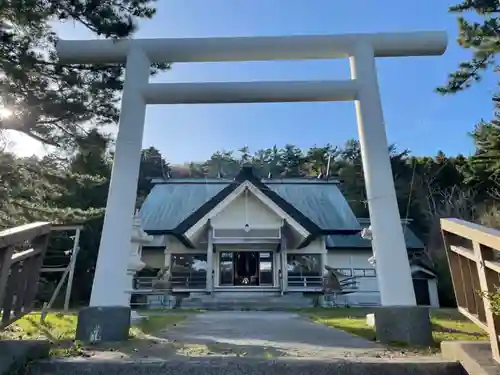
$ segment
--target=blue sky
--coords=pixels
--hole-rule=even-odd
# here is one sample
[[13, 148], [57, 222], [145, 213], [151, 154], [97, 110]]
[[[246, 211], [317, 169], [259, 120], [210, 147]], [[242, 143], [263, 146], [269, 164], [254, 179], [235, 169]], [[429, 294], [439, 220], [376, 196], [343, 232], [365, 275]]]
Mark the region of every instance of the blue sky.
[[[470, 153], [474, 147], [467, 134], [481, 118], [490, 119], [494, 111], [490, 101], [491, 93], [496, 89], [494, 80], [488, 77], [479, 85], [461, 94], [443, 97], [434, 92], [435, 87], [445, 82], [448, 73], [455, 69], [459, 61], [470, 56], [468, 52], [456, 45], [456, 16], [448, 13], [446, 8], [457, 1], [435, 0], [410, 1], [338, 0], [158, 0], [158, 14], [153, 20], [142, 23], [136, 37], [196, 37], [360, 33], [389, 31], [448, 30], [450, 40], [448, 49], [444, 56], [390, 59], [379, 59], [377, 64], [385, 117], [389, 141], [418, 155], [435, 154], [439, 149], [451, 154]], [[233, 150], [245, 145], [254, 151], [259, 148], [291, 143], [303, 148], [328, 142], [341, 145], [348, 139], [357, 137], [354, 102], [340, 103], [304, 103], [150, 106], [147, 112], [144, 146], [152, 145], [160, 149], [168, 160], [175, 163], [208, 158], [214, 151], [220, 149]], [[348, 60], [320, 61], [177, 64], [171, 70], [154, 78], [160, 82], [319, 79], [349, 78]], [[91, 37], [90, 33], [70, 23], [58, 27], [61, 37], [68, 39], [78, 39]]]

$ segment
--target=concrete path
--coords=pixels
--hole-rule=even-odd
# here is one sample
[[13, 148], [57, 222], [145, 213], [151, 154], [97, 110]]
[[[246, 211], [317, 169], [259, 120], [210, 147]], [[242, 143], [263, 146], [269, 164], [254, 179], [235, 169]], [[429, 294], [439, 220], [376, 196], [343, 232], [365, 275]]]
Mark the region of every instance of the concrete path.
[[168, 327], [147, 339], [133, 340], [126, 347], [115, 348], [118, 350], [93, 352], [91, 356], [95, 359], [114, 359], [118, 358], [145, 361], [180, 359], [242, 357], [260, 359], [299, 359], [324, 360], [347, 359], [361, 361], [408, 360], [435, 361], [436, 357], [387, 349], [375, 343], [342, 331], [311, 322], [304, 317], [294, 313], [284, 312], [242, 312], [238, 311], [224, 312], [213, 311], [199, 314], [188, 314], [188, 318], [174, 327]]
[[211, 354], [255, 356], [260, 358], [289, 356], [306, 357], [319, 357], [344, 356], [349, 353], [361, 354], [379, 347], [374, 343], [359, 337], [351, 335], [345, 332], [310, 322], [297, 314], [284, 312], [240, 312], [236, 311], [224, 312], [208, 312], [193, 316], [173, 329], [166, 330], [157, 335], [171, 341], [196, 346], [205, 347]]

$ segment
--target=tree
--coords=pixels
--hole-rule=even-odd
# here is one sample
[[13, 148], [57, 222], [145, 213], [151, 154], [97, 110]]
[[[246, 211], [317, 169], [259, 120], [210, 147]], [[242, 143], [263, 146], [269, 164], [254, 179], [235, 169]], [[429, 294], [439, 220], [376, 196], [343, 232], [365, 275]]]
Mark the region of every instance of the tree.
[[[500, 11], [500, 3], [496, 0], [463, 0], [461, 3], [449, 8], [450, 12], [457, 13], [463, 13], [469, 11], [474, 12], [482, 18], [482, 22], [471, 22], [461, 15], [458, 19], [459, 34], [458, 43], [464, 48], [472, 50], [473, 54], [471, 60], [460, 63], [459, 68], [456, 72], [450, 74], [448, 83], [443, 87], [439, 88], [438, 91], [444, 94], [457, 92], [465, 89], [481, 79], [483, 72], [489, 68], [498, 71], [498, 65], [496, 64], [495, 57], [500, 50], [500, 20], [497, 16]], [[495, 103], [499, 103], [500, 98], [496, 94], [493, 99]]]
[[[66, 22], [75, 22], [84, 26], [96, 34], [108, 38], [126, 38], [136, 30], [136, 21], [140, 19], [150, 19], [155, 15], [154, 0], [62, 0], [58, 1], [30, 0], [17, 1], [7, 0], [0, 3], [0, 106], [11, 112], [10, 116], [0, 118], [0, 129], [12, 129], [28, 135], [47, 144], [65, 148], [77, 146], [75, 140], [86, 133], [85, 127], [89, 124], [93, 127], [116, 123], [119, 115], [118, 104], [118, 93], [122, 90], [124, 65], [104, 65], [60, 64], [54, 51], [58, 39], [51, 25], [53, 21]], [[168, 64], [155, 64], [152, 72], [167, 68]]]
[[153, 188], [152, 179], [159, 178], [167, 179], [170, 178], [171, 168], [165, 160], [159, 150], [153, 147], [149, 147], [149, 148], [142, 150], [140, 168], [138, 181], [137, 204], [139, 206]]
[[500, 176], [500, 121], [495, 121], [489, 122], [481, 121], [475, 128], [471, 134], [474, 140], [476, 148], [476, 152], [470, 159], [468, 171], [468, 180], [481, 190], [489, 189], [493, 180], [498, 180]]
[[337, 155], [337, 149], [332, 147], [329, 143], [323, 147], [314, 146], [309, 149], [306, 156], [307, 160], [308, 168], [308, 175], [314, 176], [318, 176], [320, 175], [324, 176], [329, 175], [330, 170], [326, 170], [334, 163], [334, 160]]
[[[471, 60], [460, 63], [458, 70], [450, 75], [447, 83], [444, 87], [438, 88], [438, 92], [445, 94], [453, 94], [466, 89], [475, 83], [481, 80], [487, 70], [499, 72], [500, 68], [496, 60], [496, 56], [500, 51], [500, 19], [498, 15], [500, 11], [500, 3], [496, 0], [463, 0], [460, 4], [450, 7], [451, 12], [462, 14], [466, 12], [475, 12], [481, 21], [470, 21], [460, 15], [458, 19], [459, 31], [458, 43], [463, 47], [472, 51]], [[500, 165], [497, 160], [500, 155], [500, 118], [497, 110], [494, 121], [488, 122], [482, 120], [471, 134], [476, 146], [476, 153], [463, 167], [467, 183], [477, 190], [478, 196], [482, 197], [493, 187], [492, 180], [498, 179], [500, 171]], [[500, 98], [499, 93], [493, 93], [492, 100], [496, 109], [500, 109]]]
[[284, 177], [300, 177], [304, 175], [303, 166], [305, 159], [302, 150], [295, 146], [296, 145], [286, 144], [283, 150], [281, 159], [284, 170]]

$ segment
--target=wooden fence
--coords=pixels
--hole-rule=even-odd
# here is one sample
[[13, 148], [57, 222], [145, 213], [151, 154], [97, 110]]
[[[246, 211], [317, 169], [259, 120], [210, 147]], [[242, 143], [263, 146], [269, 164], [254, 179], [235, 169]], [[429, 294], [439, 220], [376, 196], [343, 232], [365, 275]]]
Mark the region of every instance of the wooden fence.
[[5, 230], [0, 232], [0, 330], [7, 326], [31, 311], [37, 293], [39, 277], [51, 229], [51, 223], [37, 222]]
[[500, 346], [499, 342], [500, 324], [500, 316], [495, 315], [491, 309], [490, 299], [488, 293], [496, 292], [500, 286], [500, 231], [457, 219], [441, 219], [441, 227], [457, 303], [460, 312], [487, 332], [490, 338], [493, 358], [500, 363]]

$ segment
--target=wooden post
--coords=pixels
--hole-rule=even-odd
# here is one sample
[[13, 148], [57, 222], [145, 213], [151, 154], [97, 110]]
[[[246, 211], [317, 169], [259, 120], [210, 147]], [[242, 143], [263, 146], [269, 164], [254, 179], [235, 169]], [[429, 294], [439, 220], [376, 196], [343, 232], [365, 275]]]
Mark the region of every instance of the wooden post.
[[38, 251], [37, 255], [33, 256], [29, 263], [29, 267], [31, 268], [30, 275], [27, 281], [25, 301], [23, 303], [25, 309], [31, 310], [34, 301], [38, 290], [38, 284], [40, 276], [40, 270], [42, 266], [48, 244], [50, 233], [45, 234], [34, 240], [33, 244], [33, 248]]
[[490, 259], [494, 254], [483, 254], [483, 250], [480, 243], [472, 241], [475, 254], [480, 286], [483, 293], [482, 299], [484, 306], [484, 310], [490, 339], [493, 358], [498, 362], [500, 362], [500, 345], [498, 337], [498, 332], [500, 332], [500, 324], [498, 317], [496, 317], [491, 309], [491, 303], [487, 293], [497, 291], [491, 290], [493, 286], [489, 284], [486, 272], [485, 260], [494, 260]]
[[14, 252], [14, 246], [10, 246], [5, 248], [0, 248], [0, 308], [2, 305], [5, 292], [9, 275], [9, 271], [11, 266], [11, 259]]
[[74, 274], [76, 263], [77, 256], [80, 248], [79, 244], [81, 229], [77, 227], [73, 243], [72, 253], [70, 261], [69, 270], [68, 281], [66, 289], [64, 305], [64, 311], [69, 311], [69, 305], [71, 297], [73, 278], [74, 280]]
[[[57, 297], [62, 286], [68, 275], [70, 269], [70, 265], [68, 265], [59, 282], [49, 302], [45, 307], [44, 305], [44, 310], [42, 310], [42, 313], [41, 318], [45, 316], [47, 311], [51, 308]], [[42, 318], [41, 321], [43, 322]]]
[[2, 309], [3, 313], [2, 318], [2, 325], [5, 326], [8, 324], [11, 318], [12, 306], [14, 299], [17, 283], [20, 281], [19, 278], [21, 276], [19, 263], [14, 263], [10, 268], [10, 274], [6, 286], [4, 296], [2, 303]]

